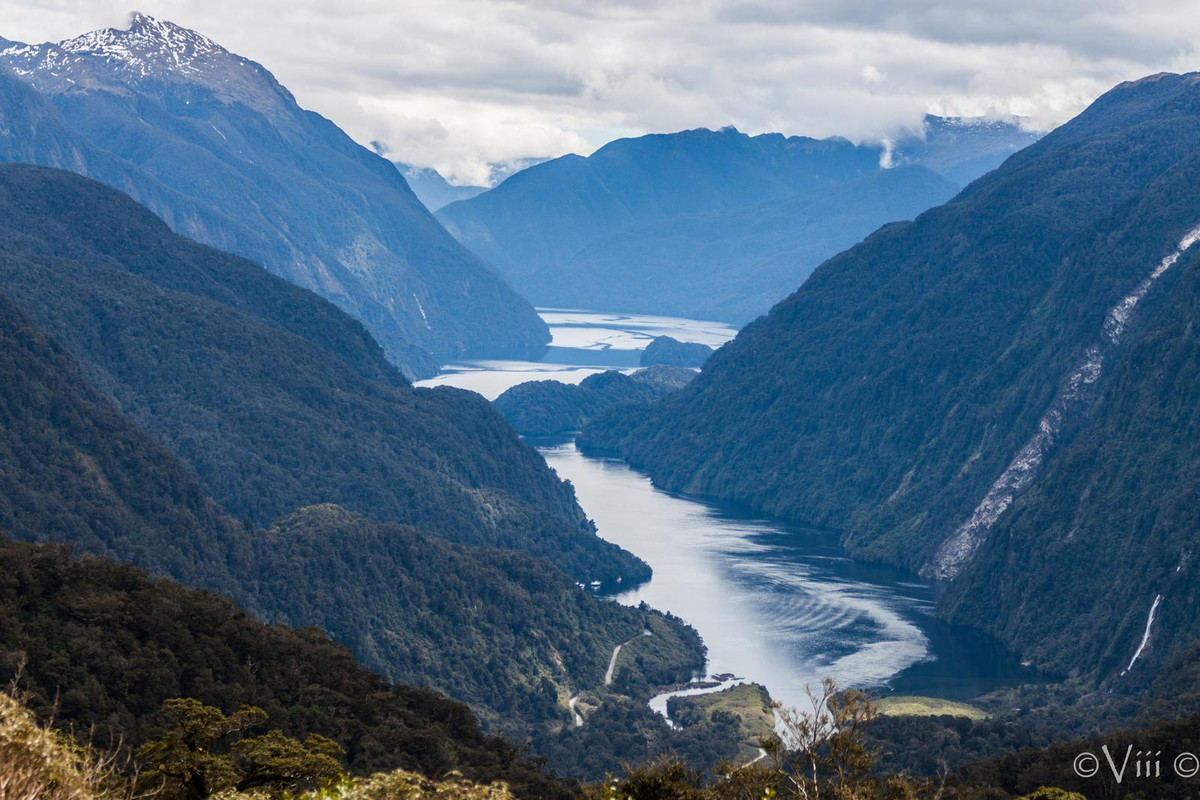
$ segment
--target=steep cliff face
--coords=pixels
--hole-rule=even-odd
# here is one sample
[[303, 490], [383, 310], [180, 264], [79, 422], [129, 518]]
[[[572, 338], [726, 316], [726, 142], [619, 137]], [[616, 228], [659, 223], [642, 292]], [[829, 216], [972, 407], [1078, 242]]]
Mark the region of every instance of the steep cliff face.
[[[36, 45], [9, 43], [0, 50], [0, 62], [49, 101], [58, 116], [38, 108], [39, 123], [5, 127], [0, 146], [4, 158], [70, 169], [94, 177], [135, 196], [185, 236], [253, 259], [292, 282], [323, 295], [362, 321], [393, 360], [412, 375], [428, 376], [435, 368], [428, 354], [449, 355], [518, 351], [547, 343], [548, 331], [527, 302], [512, 292], [497, 273], [451, 238], [415, 197], [394, 165], [355, 143], [327, 119], [303, 109], [264, 67], [230, 52], [201, 34], [137, 13], [126, 30], [104, 29], [61, 42]], [[10, 96], [22, 92], [10, 79], [0, 82], [10, 106], [23, 102]]]
[[[712, 356], [699, 379], [633, 424], [594, 425], [584, 438], [593, 446], [618, 449], [669, 488], [730, 498], [782, 516], [840, 527], [851, 551], [955, 581], [946, 612], [997, 631], [1047, 666], [1097, 677], [1125, 667], [1142, 637], [1154, 596], [1164, 595], [1141, 663], [1180, 647], [1196, 633], [1182, 620], [1179, 594], [1145, 588], [1144, 597], [1126, 594], [1145, 580], [1136, 565], [1150, 558], [1168, 560], [1186, 582], [1190, 563], [1181, 553], [1197, 528], [1161, 510], [1197, 490], [1188, 480], [1177, 486], [1153, 477], [1195, 458], [1189, 411], [1170, 392], [1200, 392], [1200, 386], [1165, 385], [1160, 370], [1134, 367], [1149, 355], [1144, 339], [1168, 323], [1189, 343], [1194, 300], [1189, 290], [1200, 212], [1193, 188], [1200, 179], [1200, 79], [1194, 75], [1160, 75], [1112, 89], [1079, 117], [1013, 157], [948, 203], [904, 224], [890, 226], [820, 267], [802, 288]], [[1047, 566], [1059, 547], [1049, 530], [1104, 542], [1116, 563], [1056, 572]], [[1068, 607], [1084, 618], [1118, 607], [1120, 624], [1072, 631]], [[1142, 419], [1131, 441], [1130, 392], [1143, 399], [1136, 405], [1171, 409]], [[1156, 458], [1124, 464], [1111, 448], [1153, 446]], [[1110, 450], [1071, 455], [1096, 435]], [[1111, 524], [1135, 512], [1148, 517], [1119, 531]], [[1191, 375], [1181, 351], [1178, 379]], [[1164, 297], [1185, 304], [1166, 313]]]
[[[1116, 687], [1143, 686], [1189, 643], [1200, 638], [1196, 555], [1200, 523], [1200, 407], [1200, 256], [1193, 247], [1167, 268], [1132, 309], [1115, 345], [1102, 349], [1103, 365], [1092, 391], [1096, 398], [1073, 427], [1080, 432], [1051, 452], [1027, 491], [1016, 494], [1009, 509], [999, 516], [947, 593], [947, 611], [954, 619], [998, 633], [1038, 661], [1061, 673], [1105, 676]], [[1104, 336], [1117, 329], [1106, 325]]]

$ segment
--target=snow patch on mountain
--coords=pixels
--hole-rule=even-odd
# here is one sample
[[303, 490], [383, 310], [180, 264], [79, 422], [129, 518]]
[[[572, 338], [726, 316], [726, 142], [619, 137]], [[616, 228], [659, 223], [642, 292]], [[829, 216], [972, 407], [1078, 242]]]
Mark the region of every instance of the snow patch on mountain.
[[0, 50], [0, 62], [31, 81], [40, 90], [52, 94], [96, 86], [108, 88], [125, 83], [143, 88], [149, 80], [165, 84], [204, 86], [225, 102], [239, 102], [262, 110], [282, 108], [292, 97], [262, 65], [230, 52], [202, 34], [167, 21], [136, 12], [131, 15], [128, 29], [107, 28], [86, 33], [60, 42], [37, 44], [9, 43]]
[[129, 28], [125, 31], [111, 28], [86, 33], [59, 43], [58, 47], [62, 52], [96, 56], [120, 62], [144, 76], [158, 72], [164, 65], [184, 75], [197, 74], [203, 71], [205, 61], [214, 57], [223, 58], [231, 54], [207, 37], [169, 22], [135, 12], [131, 15]]

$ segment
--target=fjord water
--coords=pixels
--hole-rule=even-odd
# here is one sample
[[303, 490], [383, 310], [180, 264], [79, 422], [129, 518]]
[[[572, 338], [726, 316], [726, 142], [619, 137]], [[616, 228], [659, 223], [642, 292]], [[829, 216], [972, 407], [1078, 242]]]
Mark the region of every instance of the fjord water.
[[[840, 548], [835, 534], [741, 513], [738, 509], [661, 491], [620, 460], [583, 456], [570, 439], [534, 442], [552, 468], [575, 487], [581, 506], [597, 525], [599, 534], [643, 558], [655, 570], [651, 581], [613, 596], [616, 601], [632, 605], [642, 602], [679, 616], [697, 628], [708, 649], [707, 675], [729, 674], [765, 685], [775, 699], [787, 705], [802, 706], [804, 687], [829, 676], [842, 685], [948, 698], [967, 698], [1028, 677], [1015, 658], [989, 637], [969, 629], [951, 627], [935, 618], [936, 585], [892, 568], [853, 561]], [[555, 339], [540, 361], [472, 361], [447, 365], [443, 374], [420, 385], [448, 384], [475, 390], [490, 398], [524, 380], [552, 379], [575, 382], [604, 369], [634, 369], [641, 350], [657, 334], [719, 346], [737, 331], [720, 323], [672, 318], [541, 309]]]
[[473, 360], [455, 361], [443, 365], [441, 374], [416, 384], [420, 386], [450, 385], [475, 391], [492, 401], [507, 388], [525, 381], [551, 379], [567, 383], [579, 383], [589, 375], [611, 369], [632, 370], [638, 367], [641, 352], [655, 337], [665, 335], [686, 342], [698, 342], [717, 347], [734, 337], [736, 328], [720, 322], [654, 316], [606, 313], [557, 309], [537, 309], [551, 331], [552, 340], [536, 360]]
[[936, 586], [892, 568], [852, 561], [839, 547], [836, 534], [741, 514], [735, 509], [660, 491], [645, 477], [618, 460], [583, 456], [570, 441], [539, 447], [551, 467], [574, 485], [583, 509], [595, 520], [601, 535], [642, 557], [655, 570], [650, 582], [616, 596], [617, 601], [633, 605], [642, 602], [681, 617], [697, 628], [709, 650], [708, 675], [727, 674], [766, 685], [774, 699], [792, 706], [802, 705], [804, 687], [828, 676], [845, 685], [948, 698], [968, 698], [1017, 679], [1024, 673], [1014, 657], [987, 636], [964, 628], [953, 628], [935, 618]]

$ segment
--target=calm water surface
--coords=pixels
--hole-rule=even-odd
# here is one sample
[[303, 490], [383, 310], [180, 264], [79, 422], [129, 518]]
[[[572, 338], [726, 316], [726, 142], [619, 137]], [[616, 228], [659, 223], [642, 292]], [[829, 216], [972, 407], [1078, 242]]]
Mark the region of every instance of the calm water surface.
[[509, 387], [530, 380], [554, 379], [567, 383], [578, 383], [591, 374], [611, 369], [630, 371], [638, 367], [641, 351], [657, 336], [668, 335], [681, 341], [702, 343], [717, 347], [732, 338], [738, 329], [724, 323], [676, 318], [553, 309], [537, 309], [550, 329], [552, 341], [536, 361], [496, 360], [464, 360], [443, 365], [443, 372], [434, 378], [419, 382], [420, 386], [449, 385], [476, 391], [489, 399], [494, 399]]
[[643, 601], [679, 616], [695, 626], [709, 648], [709, 675], [729, 673], [766, 685], [774, 698], [788, 705], [802, 705], [804, 686], [832, 676], [840, 685], [883, 688], [903, 693], [956, 698], [969, 698], [1024, 676], [1018, 662], [990, 638], [968, 629], [953, 628], [935, 618], [936, 587], [896, 569], [853, 561], [838, 546], [836, 534], [751, 516], [726, 507], [667, 493], [653, 487], [648, 479], [618, 460], [584, 457], [570, 441], [539, 448], [552, 468], [575, 486], [581, 505], [595, 521], [601, 535], [644, 558], [654, 570], [652, 581], [615, 598], [631, 606]]
[[[642, 557], [655, 570], [651, 581], [614, 598], [630, 605], [644, 602], [685, 619], [699, 631], [709, 650], [708, 675], [730, 674], [766, 685], [773, 697], [787, 705], [802, 705], [804, 686], [832, 676], [840, 684], [951, 698], [967, 698], [1028, 677], [1012, 655], [983, 634], [942, 624], [934, 615], [937, 588], [912, 574], [850, 560], [837, 544], [837, 535], [742, 513], [737, 509], [660, 491], [644, 476], [617, 460], [582, 456], [571, 441], [537, 443], [548, 464], [574, 485], [583, 509], [595, 520], [600, 535]], [[472, 361], [448, 365], [445, 373], [421, 385], [449, 384], [475, 390], [491, 398], [520, 381], [551, 378], [573, 383], [605, 368], [635, 369], [641, 349], [657, 334], [719, 346], [736, 332], [719, 322], [558, 310], [541, 310], [555, 338], [540, 361]]]

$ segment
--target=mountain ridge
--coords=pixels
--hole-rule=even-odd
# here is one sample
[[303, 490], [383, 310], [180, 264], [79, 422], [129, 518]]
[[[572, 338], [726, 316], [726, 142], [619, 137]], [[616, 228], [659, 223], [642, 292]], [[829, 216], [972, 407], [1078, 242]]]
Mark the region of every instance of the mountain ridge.
[[[703, 659], [703, 646], [687, 625], [652, 610], [609, 603], [586, 591], [553, 560], [583, 579], [591, 571], [641, 564], [634, 557], [596, 539], [569, 491], [481, 397], [459, 390], [414, 390], [374, 351], [397, 384], [358, 378], [336, 357], [316, 358], [314, 342], [202, 296], [162, 288], [145, 277], [162, 265], [180, 281], [223, 265], [231, 272], [258, 271], [266, 285], [308, 310], [326, 308], [352, 330], [362, 329], [330, 304], [244, 261], [178, 237], [128, 197], [74, 174], [25, 165], [0, 167], [0, 283], [18, 302], [0, 293], [0, 524], [4, 537], [76, 547], [225, 595], [262, 620], [321, 628], [373, 669], [411, 685], [436, 687], [471, 705], [491, 729], [517, 736], [552, 732], [570, 719], [566, 700], [581, 691], [601, 691], [611, 648], [653, 627], [656, 645], [628, 667], [633, 691], [686, 679]], [[275, 472], [248, 469], [269, 442], [242, 421], [245, 416], [296, 417], [350, 392], [364, 394], [361, 405], [340, 405], [346, 424], [333, 431], [363, 460], [372, 439], [396, 439], [386, 420], [394, 417], [414, 441], [378, 461], [378, 468], [409, 473], [387, 486], [407, 508], [407, 524], [371, 520], [326, 499], [273, 516], [262, 500], [277, 492]], [[347, 475], [329, 451], [295, 454], [318, 468], [318, 482], [345, 497], [371, 474]], [[84, 246], [94, 236], [91, 221], [138, 255], [124, 270]], [[295, 389], [286, 376], [306, 375], [299, 397], [268, 393], [221, 350], [230, 347], [284, 389]], [[237, 521], [204, 490], [226, 493], [241, 477], [260, 507], [239, 507]], [[230, 405], [199, 383], [208, 368], [247, 405]], [[277, 437], [321, 449], [312, 429], [282, 429]], [[466, 437], [499, 463], [454, 452], [456, 437]], [[230, 474], [210, 459], [224, 448], [235, 450]], [[150, 233], [175, 246], [176, 259], [161, 259]], [[563, 562], [562, 536], [588, 546]], [[495, 483], [495, 472], [518, 477], [506, 487]], [[38, 218], [49, 218], [61, 226], [35, 227]], [[147, 377], [137, 382], [126, 371], [129, 365]], [[521, 489], [521, 475], [543, 484]], [[186, 394], [194, 405], [182, 406], [173, 396]], [[45, 319], [61, 341], [36, 324]], [[41, 252], [28, 244], [46, 238]]]
[[0, 165], [0, 288], [80, 361], [90, 382], [113, 397], [128, 416], [189, 465], [207, 492], [234, 516], [264, 527], [299, 507], [332, 501], [382, 522], [403, 522], [459, 541], [537, 551], [580, 580], [633, 579], [648, 569], [633, 556], [598, 539], [572, 493], [481, 397], [458, 389], [412, 389], [352, 319], [315, 295], [272, 276], [253, 263], [184, 239], [127, 196], [73, 173], [23, 165]]
[[[853, 244], [884, 223], [907, 218], [951, 198], [966, 177], [973, 178], [1036, 136], [1009, 122], [969, 124], [929, 118], [927, 140], [911, 136], [894, 143], [853, 143], [842, 137], [818, 139], [772, 133], [749, 136], [731, 127], [714, 130], [705, 128], [615, 140], [586, 158], [572, 154], [526, 169], [479, 196], [445, 205], [436, 215], [460, 241], [496, 265], [518, 289], [540, 306], [599, 307], [620, 311], [746, 322], [764, 312], [798, 286], [816, 264]], [[953, 181], [927, 167], [927, 163], [955, 174]]]
[[[429, 377], [436, 368], [428, 353], [448, 358], [466, 353], [510, 353], [540, 347], [549, 340], [548, 330], [527, 302], [514, 293], [494, 270], [448, 236], [411, 191], [394, 165], [354, 142], [328, 120], [297, 105], [293, 96], [261, 65], [231, 53], [198, 33], [142, 15], [133, 18], [127, 31], [111, 28], [54, 44], [5, 46], [0, 61], [55, 107], [67, 132], [42, 129], [34, 147], [0, 136], [0, 149], [14, 150], [12, 157], [89, 174], [134, 196], [187, 236], [255, 260], [274, 272], [331, 300], [363, 322], [393, 359], [413, 377]], [[102, 169], [89, 169], [94, 159], [63, 159], [55, 138], [68, 135], [107, 156]]]

